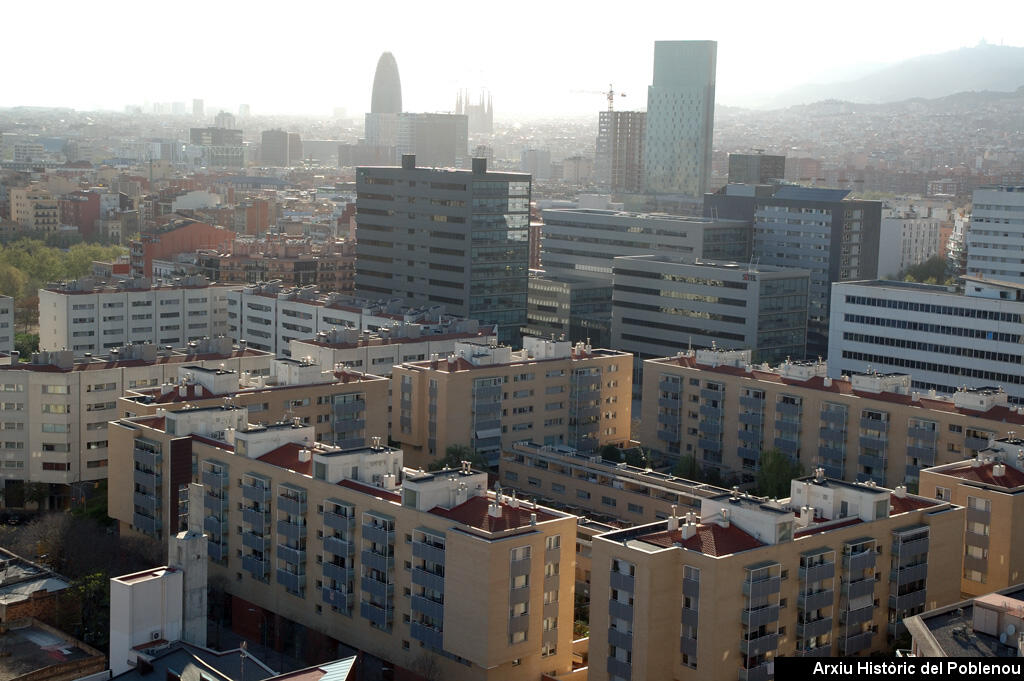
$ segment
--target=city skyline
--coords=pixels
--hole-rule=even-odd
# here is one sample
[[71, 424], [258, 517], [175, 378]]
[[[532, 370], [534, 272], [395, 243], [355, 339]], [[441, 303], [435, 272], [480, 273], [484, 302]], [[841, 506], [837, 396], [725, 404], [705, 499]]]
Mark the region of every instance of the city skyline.
[[[1024, 29], [1002, 23], [995, 35], [985, 15], [968, 13], [954, 22], [924, 12], [918, 4], [891, 6], [875, 2], [841, 17], [804, 2], [788, 5], [783, 13], [744, 2], [735, 10], [748, 19], [724, 29], [714, 8], [663, 9], [640, 6], [633, 13], [617, 13], [613, 26], [600, 6], [549, 6], [526, 2], [521, 11], [538, 19], [530, 22], [529, 49], [516, 50], [499, 18], [482, 16], [463, 2], [447, 3], [443, 23], [434, 7], [400, 6], [401, 23], [381, 31], [363, 30], [374, 21], [370, 8], [334, 9], [301, 2], [292, 9], [303, 28], [301, 63], [316, 68], [298, 68], [287, 46], [267, 49], [244, 38], [260, 34], [263, 14], [241, 14], [232, 7], [186, 2], [175, 16], [159, 16], [161, 32], [171, 35], [188, 31], [187, 17], [203, 14], [206, 22], [236, 30], [201, 50], [178, 50], [170, 57], [126, 58], [119, 65], [119, 87], [99, 89], [90, 78], [66, 79], [67, 62], [58, 50], [36, 55], [34, 68], [14, 71], [0, 106], [69, 106], [80, 110], [113, 109], [144, 102], [205, 100], [208, 114], [246, 102], [259, 114], [327, 114], [340, 106], [354, 118], [368, 110], [375, 64], [382, 52], [391, 51], [401, 67], [405, 109], [412, 111], [450, 111], [459, 88], [487, 86], [494, 95], [498, 115], [580, 115], [605, 108], [599, 94], [610, 82], [628, 95], [618, 103], [621, 109], [644, 109], [652, 70], [651, 42], [666, 39], [705, 39], [719, 42], [717, 99], [720, 104], [738, 105], [763, 95], [811, 82], [828, 82], [864, 74], [869, 66], [990, 42], [1024, 46]], [[50, 26], [53, 45], [74, 44], [76, 32], [91, 26], [117, 36], [141, 32], [156, 13], [118, 2], [102, 24], [69, 3], [57, 3], [69, 20]], [[36, 54], [30, 32], [13, 32], [9, 39], [11, 53]], [[210, 63], [240, 59], [249, 64], [226, 82]], [[10, 7], [10, 25], [34, 21], [34, 7]], [[771, 42], [770, 78], [765, 78], [764, 41]], [[423, 26], [431, 25], [433, 38], [426, 44], [419, 38]], [[350, 27], [340, 49], [335, 41], [336, 29]], [[831, 21], [842, 21], [843, 32], [820, 30]], [[330, 88], [323, 85], [325, 72], [333, 72]], [[674, 17], [687, 21], [668, 31]], [[893, 39], [894, 27], [902, 27], [898, 41]], [[571, 35], [589, 35], [586, 41], [570, 39]], [[656, 9], [664, 20], [649, 21]], [[154, 70], [170, 77], [153, 79]]]

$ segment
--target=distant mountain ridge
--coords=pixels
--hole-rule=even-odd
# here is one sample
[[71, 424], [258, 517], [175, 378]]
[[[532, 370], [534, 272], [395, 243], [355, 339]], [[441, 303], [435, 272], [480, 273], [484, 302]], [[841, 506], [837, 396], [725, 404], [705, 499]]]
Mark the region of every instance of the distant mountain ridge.
[[979, 91], [1013, 92], [1024, 85], [1024, 47], [983, 44], [974, 47], [918, 57], [894, 64], [853, 80], [826, 84], [807, 84], [780, 93], [764, 102], [760, 108], [780, 108], [825, 100], [837, 100], [861, 103], [879, 103], [901, 101], [912, 99], [935, 99], [962, 92]]

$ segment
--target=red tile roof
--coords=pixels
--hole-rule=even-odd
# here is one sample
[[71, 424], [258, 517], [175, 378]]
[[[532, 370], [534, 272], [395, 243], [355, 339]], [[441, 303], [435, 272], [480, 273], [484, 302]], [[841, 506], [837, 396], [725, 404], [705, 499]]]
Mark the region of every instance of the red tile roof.
[[794, 532], [794, 538], [809, 536], [826, 532], [836, 529], [852, 526], [863, 522], [860, 518], [855, 517], [833, 524], [818, 524], [812, 525]]
[[189, 436], [194, 440], [203, 443], [214, 446], [227, 451], [234, 451], [234, 446], [225, 442], [204, 436], [195, 434]]
[[749, 550], [762, 546], [763, 543], [736, 526], [731, 524], [726, 528], [714, 523], [698, 525], [696, 533], [688, 539], [682, 540], [681, 530], [664, 531], [642, 536], [640, 540], [659, 546], [667, 548], [680, 543], [686, 549], [697, 551], [709, 556], [718, 557]]
[[940, 502], [913, 495], [907, 495], [901, 498], [892, 493], [890, 499], [890, 503], [892, 508], [891, 515], [899, 514], [933, 506]]
[[351, 480], [346, 479], [339, 482], [338, 485], [347, 488], [387, 500], [399, 503], [401, 502], [401, 497], [399, 493]]
[[278, 467], [297, 472], [304, 475], [312, 475], [312, 455], [308, 461], [303, 462], [299, 460], [299, 451], [306, 447], [296, 443], [287, 443], [257, 458], [257, 460], [265, 462]]
[[997, 477], [992, 473], [994, 463], [984, 463], [976, 467], [970, 461], [958, 466], [939, 471], [940, 473], [970, 481], [1006, 488], [1015, 488], [1024, 485], [1024, 474], [1009, 464], [1005, 464], [1005, 475]]
[[479, 529], [490, 532], [499, 532], [529, 526], [531, 514], [536, 513], [538, 522], [552, 520], [558, 517], [541, 509], [521, 504], [516, 509], [507, 503], [502, 503], [501, 508], [502, 512], [500, 517], [491, 516], [488, 512], [491, 498], [483, 496], [475, 496], [449, 510], [439, 506], [431, 509], [430, 513]]

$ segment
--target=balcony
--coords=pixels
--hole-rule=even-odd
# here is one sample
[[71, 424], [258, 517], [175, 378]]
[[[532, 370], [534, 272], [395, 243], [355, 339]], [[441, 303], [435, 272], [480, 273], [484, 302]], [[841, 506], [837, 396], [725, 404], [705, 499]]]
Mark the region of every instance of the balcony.
[[740, 644], [740, 650], [745, 656], [752, 657], [766, 654], [777, 649], [778, 645], [778, 633], [772, 633], [750, 639], [741, 639]]
[[737, 436], [739, 440], [754, 447], [759, 448], [763, 438], [763, 432], [759, 430], [754, 430], [750, 431], [744, 430], [737, 431]]
[[967, 449], [978, 450], [986, 449], [989, 445], [989, 437], [983, 437], [966, 436], [964, 444]]
[[811, 593], [799, 593], [797, 603], [799, 608], [806, 611], [811, 611], [832, 606], [834, 601], [834, 591], [831, 589], [824, 590]]
[[[890, 580], [899, 584], [906, 584], [926, 579], [927, 575], [928, 567], [926, 561], [918, 564], [890, 571]], [[965, 568], [966, 566], [966, 555], [965, 557]]]
[[390, 629], [393, 617], [393, 607], [383, 607], [364, 601], [360, 603], [360, 613], [362, 617], [373, 623], [380, 629]]
[[206, 516], [204, 519], [204, 530], [211, 535], [216, 536], [220, 536], [227, 530], [227, 524], [219, 518], [215, 516]]
[[340, 610], [347, 610], [351, 607], [353, 600], [352, 595], [340, 590], [324, 587], [322, 590], [322, 598], [323, 602], [332, 606]]
[[696, 639], [685, 636], [680, 637], [680, 652], [692, 656], [697, 655], [698, 643]]
[[968, 524], [976, 522], [987, 525], [991, 522], [991, 512], [986, 510], [982, 510], [968, 506], [966, 510], [966, 520]]
[[758, 598], [774, 594], [779, 592], [781, 587], [781, 579], [777, 576], [773, 576], [754, 581], [747, 580], [743, 582], [742, 590], [743, 594], [752, 598]]
[[260, 580], [265, 579], [268, 573], [268, 561], [256, 557], [252, 555], [244, 555], [242, 558], [242, 565], [243, 569], [249, 572]]
[[294, 565], [304, 565], [306, 561], [306, 550], [284, 544], [278, 544], [276, 548], [277, 557], [281, 560]]
[[875, 581], [873, 576], [868, 578], [850, 582], [844, 582], [842, 585], [842, 596], [846, 597], [852, 600], [858, 598], [874, 594]]
[[800, 428], [800, 423], [795, 421], [791, 421], [775, 420], [775, 427], [779, 432], [779, 433], [795, 437], [799, 434]]
[[744, 424], [758, 426], [762, 425], [764, 422], [764, 416], [762, 413], [750, 412], [739, 413], [738, 418], [739, 422]]
[[738, 674], [739, 681], [767, 681], [775, 676], [768, 662], [764, 662], [753, 667], [748, 668], [740, 667]]
[[753, 397], [745, 395], [741, 395], [739, 399], [740, 406], [744, 408], [756, 411], [763, 411], [765, 401], [763, 398]]
[[224, 561], [230, 553], [226, 544], [220, 543], [216, 543], [211, 541], [207, 543], [208, 556], [211, 561], [218, 562]]
[[607, 661], [606, 670], [608, 674], [617, 676], [626, 679], [632, 679], [632, 669], [631, 664], [613, 657], [608, 657]]
[[302, 515], [306, 513], [307, 507], [307, 501], [303, 498], [291, 496], [278, 495], [277, 500], [278, 509], [282, 512], [292, 515]]
[[201, 480], [203, 485], [209, 488], [216, 489], [222, 489], [227, 486], [228, 478], [226, 471], [217, 472], [209, 471], [203, 471], [202, 473]]
[[773, 442], [774, 447], [787, 454], [795, 456], [799, 448], [799, 443], [794, 439], [780, 437], [776, 437]]
[[322, 565], [324, 579], [331, 579], [338, 583], [347, 584], [352, 581], [354, 574], [353, 568], [344, 566], [330, 562], [324, 562]]
[[820, 413], [820, 420], [825, 423], [831, 424], [834, 426], [841, 426], [845, 425], [847, 418], [847, 412], [844, 410], [822, 410]]
[[843, 654], [848, 656], [871, 648], [874, 633], [869, 631], [856, 634], [840, 640]]
[[798, 417], [801, 413], [801, 405], [783, 402], [779, 402], [775, 404], [776, 413], [779, 414], [789, 417]]
[[440, 592], [444, 592], [445, 588], [445, 580], [443, 575], [439, 575], [416, 566], [412, 571], [411, 580], [414, 585], [421, 586]]
[[974, 533], [967, 530], [964, 534], [964, 543], [969, 546], [973, 546], [987, 549], [989, 546], [989, 536], [987, 535]]
[[975, 557], [968, 554], [965, 554], [963, 558], [963, 566], [964, 570], [973, 570], [987, 575], [988, 569], [988, 559]]
[[824, 427], [819, 428], [819, 438], [824, 441], [845, 443], [846, 439], [846, 434], [844, 431], [832, 428]]
[[147, 534], [154, 535], [160, 532], [160, 523], [159, 519], [137, 513], [133, 514], [132, 526], [136, 529]]
[[529, 627], [529, 622], [530, 618], [528, 614], [512, 615], [509, 620], [509, 629], [510, 633], [521, 632], [527, 632]]
[[931, 429], [912, 426], [907, 430], [908, 437], [928, 442], [934, 442], [937, 438], [937, 432], [935, 429]]
[[778, 621], [779, 615], [779, 608], [776, 604], [755, 609], [746, 609], [742, 611], [741, 620], [744, 625], [750, 629], [756, 629], [763, 625], [767, 625]]
[[716, 420], [722, 417], [722, 409], [718, 407], [700, 406], [698, 411], [701, 416], [707, 419], [712, 419]]
[[819, 446], [818, 451], [820, 457], [825, 460], [835, 462], [835, 465], [841, 466], [845, 459], [845, 452], [843, 448], [839, 447]]
[[832, 657], [832, 644], [827, 644], [825, 645], [812, 648], [797, 649], [796, 655], [802, 657]]
[[395, 529], [387, 529], [379, 525], [367, 524], [362, 524], [362, 537], [367, 540], [382, 545], [394, 544]]
[[876, 556], [874, 550], [868, 549], [857, 553], [844, 555], [842, 560], [843, 570], [846, 572], [851, 572], [858, 573], [867, 569], [874, 569], [876, 562]]
[[859, 443], [862, 450], [872, 450], [880, 452], [884, 452], [887, 447], [887, 441], [888, 440], [866, 435], [859, 435]]
[[270, 488], [247, 484], [243, 484], [242, 487], [243, 497], [248, 500], [263, 504], [268, 504], [271, 494]]
[[135, 505], [154, 513], [160, 506], [160, 501], [158, 497], [152, 494], [148, 494], [139, 492], [134, 492], [133, 499]]
[[365, 549], [361, 552], [361, 560], [364, 567], [378, 570], [382, 572], [387, 572], [394, 567], [394, 556], [387, 556]]
[[760, 443], [757, 443], [756, 448], [752, 447], [738, 446], [736, 451], [738, 456], [742, 459], [748, 459], [752, 461], [759, 461], [762, 451], [760, 447]]
[[860, 420], [860, 429], [869, 430], [884, 433], [888, 432], [888, 422], [882, 420], [862, 417]]
[[269, 521], [269, 513], [264, 511], [258, 511], [251, 508], [244, 508], [242, 514], [243, 522], [249, 525], [254, 532], [261, 534], [266, 532]]
[[430, 617], [435, 620], [440, 621], [443, 619], [443, 614], [444, 608], [443, 604], [419, 595], [413, 595], [411, 598], [411, 607], [414, 612], [421, 613]]
[[294, 573], [284, 569], [279, 568], [276, 573], [276, 579], [277, 583], [283, 585], [288, 591], [295, 592], [299, 592], [303, 591], [305, 584], [305, 574]]
[[265, 552], [269, 549], [270, 543], [269, 539], [266, 536], [252, 532], [244, 532], [242, 535], [242, 545], [260, 552]]
[[363, 576], [360, 584], [363, 591], [368, 592], [374, 601], [385, 602], [393, 597], [394, 589], [394, 584], [390, 584], [379, 580], [369, 576]]
[[632, 651], [633, 646], [633, 637], [631, 633], [624, 632], [614, 628], [609, 628], [608, 633], [608, 643], [614, 647]]
[[706, 438], [698, 438], [698, 445], [700, 448], [714, 452], [721, 452], [722, 448], [721, 442], [718, 440]]
[[279, 520], [277, 526], [277, 532], [282, 535], [292, 540], [296, 540], [307, 537], [307, 526], [304, 524], [295, 523], [284, 520]]
[[822, 563], [810, 566], [803, 566], [799, 568], [799, 580], [809, 583], [820, 581], [820, 580], [833, 578], [835, 574], [835, 564], [831, 562], [826, 563]]
[[685, 578], [683, 580], [683, 595], [695, 598], [699, 597], [699, 593], [700, 589], [699, 585], [699, 581], [691, 579]]
[[443, 650], [443, 632], [436, 628], [413, 620], [410, 624], [410, 634], [411, 638], [422, 642], [428, 647], [438, 650]]
[[924, 588], [919, 590], [907, 593], [903, 595], [890, 594], [889, 601], [889, 607], [898, 610], [903, 611], [922, 606], [926, 603], [926, 592]]
[[833, 622], [831, 617], [825, 617], [813, 621], [797, 623], [797, 637], [807, 638], [821, 636], [831, 632]]
[[873, 604], [866, 606], [841, 612], [841, 622], [848, 626], [858, 625], [872, 620], [874, 612]]
[[344, 557], [351, 556], [354, 552], [354, 546], [351, 542], [341, 538], [332, 536], [324, 536], [323, 543], [324, 550], [337, 556]]
[[357, 401], [353, 402], [335, 404], [333, 410], [335, 418], [346, 419], [350, 419], [358, 415], [366, 409], [366, 403], [363, 401]]
[[133, 473], [134, 477], [134, 482], [139, 485], [148, 489], [155, 489], [159, 487], [161, 482], [161, 476], [158, 472], [134, 469]]
[[929, 549], [929, 538], [926, 536], [921, 538], [908, 541], [899, 542], [899, 541], [893, 543], [891, 550], [894, 557], [898, 557], [902, 566], [906, 566], [912, 562], [917, 562], [916, 558], [920, 557], [927, 556]]
[[625, 573], [612, 570], [610, 573], [610, 585], [612, 589], [626, 591], [631, 593], [635, 591], [635, 581], [634, 577]]
[[678, 431], [662, 430], [658, 430], [656, 435], [659, 440], [664, 442], [675, 443], [680, 442], [680, 435]]
[[720, 436], [723, 429], [720, 421], [703, 421], [699, 422], [698, 427], [699, 431], [704, 435], [712, 437]]
[[658, 399], [658, 405], [665, 408], [678, 409], [681, 404], [678, 398], [663, 397]]
[[210, 494], [203, 494], [203, 504], [205, 509], [211, 512], [212, 515], [221, 515], [225, 507], [227, 502], [226, 498], [217, 497]]
[[627, 603], [621, 602], [615, 599], [610, 599], [609, 604], [609, 612], [610, 618], [614, 619], [616, 618], [631, 621], [633, 620], [633, 607]]
[[697, 609], [692, 608], [688, 608], [684, 606], [681, 611], [681, 621], [683, 625], [690, 625], [696, 627], [698, 624], [699, 614]]
[[911, 445], [907, 447], [907, 454], [908, 458], [915, 458], [921, 461], [920, 462], [921, 466], [929, 466], [934, 464], [936, 456], [936, 451], [933, 446], [928, 448]]
[[325, 511], [323, 515], [325, 527], [344, 532], [351, 531], [354, 527], [355, 521], [354, 517], [343, 515], [329, 511]]

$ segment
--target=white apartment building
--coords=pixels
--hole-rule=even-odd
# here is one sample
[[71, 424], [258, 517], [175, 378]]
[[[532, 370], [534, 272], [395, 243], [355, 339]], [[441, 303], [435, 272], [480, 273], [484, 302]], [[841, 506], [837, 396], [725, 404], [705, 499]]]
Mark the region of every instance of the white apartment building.
[[1001, 280], [1024, 283], [1024, 260], [1021, 256], [1024, 245], [1024, 186], [999, 186], [974, 190], [971, 224], [966, 237], [967, 252], [966, 274]]
[[828, 357], [829, 375], [834, 378], [847, 374], [871, 371], [907, 373], [913, 375], [913, 388], [951, 395], [960, 387], [976, 388], [1001, 386], [1015, 403], [1024, 402], [1024, 284], [996, 281], [965, 275], [963, 295], [951, 287], [890, 281], [841, 282], [833, 284]]
[[79, 356], [89, 353], [103, 353], [127, 344], [151, 343], [162, 346], [184, 347], [191, 341], [227, 335], [227, 287], [214, 286], [201, 276], [190, 276], [164, 283], [142, 278], [106, 283], [90, 278], [50, 285], [39, 290], [40, 349], [55, 351], [67, 349]]
[[342, 293], [320, 293], [313, 287], [285, 288], [278, 280], [239, 288], [226, 293], [227, 335], [235, 342], [276, 354], [291, 356], [291, 341], [314, 339], [319, 333], [348, 328], [399, 338], [423, 337], [434, 334], [443, 335], [478, 330], [478, 323], [447, 315], [443, 305], [410, 308], [399, 298], [375, 300], [355, 297]]
[[940, 229], [943, 222], [939, 217], [932, 217], [931, 210], [926, 208], [920, 211], [912, 207], [884, 208], [880, 230], [878, 256], [878, 276], [896, 278], [898, 274], [939, 254], [941, 240]]
[[[0, 366], [0, 481], [9, 486], [13, 481], [67, 485], [106, 478], [108, 457], [107, 422], [117, 418], [117, 400], [126, 390], [159, 386], [178, 377], [178, 368], [183, 365], [196, 365], [265, 375], [269, 372], [272, 355], [251, 349], [234, 349], [227, 338], [200, 341], [181, 351], [169, 351], [150, 344], [125, 346], [115, 354], [103, 357], [75, 358], [73, 351], [45, 351], [34, 354], [30, 363], [17, 363]], [[65, 491], [54, 490], [49, 505], [60, 506]]]
[[14, 299], [9, 296], [0, 296], [0, 354], [10, 354], [14, 348], [15, 332], [14, 309]]

